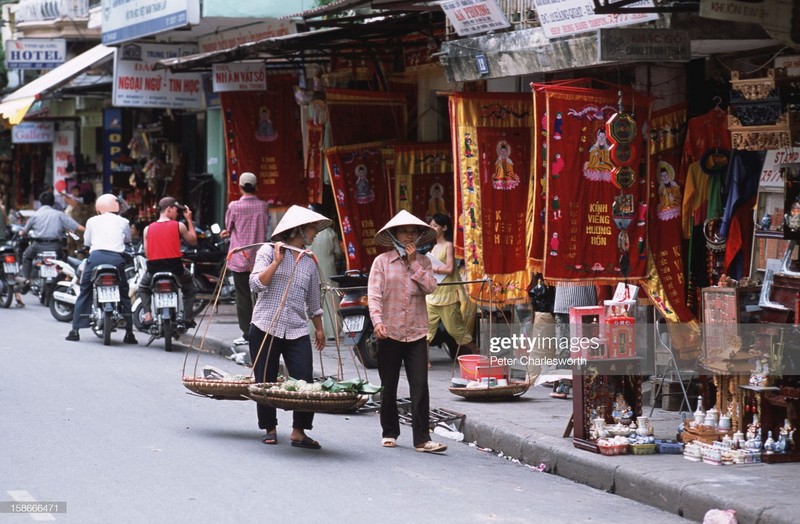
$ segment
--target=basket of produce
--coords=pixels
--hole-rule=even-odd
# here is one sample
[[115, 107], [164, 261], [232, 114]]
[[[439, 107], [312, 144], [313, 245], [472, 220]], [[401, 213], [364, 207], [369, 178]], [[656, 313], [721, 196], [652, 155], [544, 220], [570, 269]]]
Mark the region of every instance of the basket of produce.
[[248, 400], [248, 387], [254, 383], [254, 379], [252, 375], [239, 375], [229, 374], [207, 365], [203, 370], [203, 376], [193, 376], [185, 375], [182, 377], [183, 385], [195, 394], [206, 397], [219, 400]]
[[521, 396], [530, 388], [531, 384], [529, 381], [519, 382], [506, 382], [488, 380], [484, 382], [468, 382], [466, 386], [450, 386], [449, 391], [468, 400], [505, 400], [515, 398]]
[[619, 455], [623, 455], [628, 453], [628, 439], [622, 436], [618, 436], [610, 439], [598, 439], [597, 443], [599, 451], [602, 455], [610, 456]]
[[302, 380], [289, 379], [283, 382], [275, 383], [258, 383], [248, 386], [248, 397], [255, 401], [278, 409], [324, 413], [338, 413], [355, 411], [368, 402], [368, 396], [379, 392], [381, 388], [359, 379], [338, 382], [331, 378], [321, 382], [308, 383]]

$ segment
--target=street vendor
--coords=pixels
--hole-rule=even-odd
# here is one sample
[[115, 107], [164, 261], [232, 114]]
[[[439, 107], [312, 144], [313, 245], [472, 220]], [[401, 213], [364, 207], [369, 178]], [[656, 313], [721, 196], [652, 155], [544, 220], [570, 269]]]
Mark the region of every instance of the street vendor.
[[[277, 382], [280, 361], [282, 355], [290, 377], [313, 383], [313, 369], [312, 346], [307, 324], [309, 318], [315, 327], [314, 346], [319, 352], [325, 348], [325, 337], [322, 320], [319, 273], [312, 253], [305, 248], [311, 245], [317, 233], [330, 226], [333, 221], [320, 214], [299, 206], [292, 206], [277, 225], [271, 237], [274, 244], [266, 244], [258, 250], [249, 280], [251, 291], [257, 294], [248, 339], [256, 382]], [[290, 440], [292, 446], [309, 449], [320, 449], [320, 444], [305, 434], [312, 428], [314, 413], [294, 411]], [[257, 408], [258, 426], [266, 432], [262, 439], [263, 444], [273, 445], [278, 444], [276, 408], [258, 403]]]
[[395, 448], [400, 434], [399, 414], [397, 408], [397, 391], [401, 368], [405, 366], [410, 393], [413, 443], [416, 451], [431, 453], [443, 452], [447, 449], [446, 445], [431, 441], [429, 427], [430, 413], [426, 337], [428, 329], [428, 317], [425, 296], [433, 292], [437, 286], [429, 257], [417, 255], [417, 246], [433, 241], [435, 234], [431, 226], [402, 209], [375, 236], [376, 244], [394, 248], [375, 258], [369, 275], [368, 286], [368, 299], [370, 314], [378, 344], [378, 367], [383, 389], [380, 413], [383, 447]]

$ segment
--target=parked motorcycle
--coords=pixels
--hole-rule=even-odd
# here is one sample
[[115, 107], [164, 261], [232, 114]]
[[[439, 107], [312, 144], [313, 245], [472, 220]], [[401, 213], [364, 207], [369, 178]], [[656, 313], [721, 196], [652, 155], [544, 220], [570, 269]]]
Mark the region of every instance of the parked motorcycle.
[[2, 265], [0, 265], [0, 307], [5, 308], [9, 308], [13, 300], [16, 289], [16, 285], [15, 278], [19, 272], [20, 266], [16, 251], [16, 247], [13, 242], [8, 242], [0, 246], [0, 259], [2, 259]]
[[116, 267], [109, 264], [103, 264], [95, 267], [92, 272], [93, 298], [90, 316], [90, 327], [97, 336], [103, 338], [103, 345], [110, 345], [111, 333], [119, 328], [124, 328], [127, 322], [121, 313], [120, 286], [120, 276]]
[[[374, 334], [374, 329], [369, 313], [367, 290], [368, 276], [357, 270], [351, 270], [342, 275], [331, 276], [331, 280], [340, 285], [340, 290], [343, 294], [339, 303], [338, 314], [342, 321], [342, 334], [346, 344], [355, 346], [358, 358], [366, 368], [374, 369], [378, 367], [377, 356], [377, 340]], [[454, 359], [457, 355], [458, 345], [440, 323], [436, 334], [431, 342], [430, 346], [443, 346], [450, 357]]]
[[[149, 346], [156, 338], [164, 338], [165, 350], [171, 352], [173, 339], [177, 340], [181, 334], [186, 333], [187, 329], [184, 322], [183, 298], [179, 280], [170, 272], [158, 272], [153, 275], [151, 287], [152, 293], [152, 300], [151, 304], [153, 324], [144, 330], [150, 334], [150, 339], [145, 346]], [[137, 304], [134, 308], [134, 318], [140, 318], [144, 315], [141, 300], [137, 300]]]
[[80, 283], [81, 277], [86, 260], [82, 260], [68, 256], [66, 260], [56, 260], [53, 262], [60, 270], [60, 279], [55, 283], [49, 303], [49, 307], [52, 317], [61, 322], [71, 322], [73, 318], [75, 304], [80, 293]]
[[[219, 224], [214, 224], [207, 230], [197, 229], [198, 243], [196, 247], [186, 250], [183, 256], [184, 261], [192, 275], [197, 289], [193, 308], [195, 317], [202, 312], [205, 307], [215, 299], [221, 276], [225, 267], [227, 254], [230, 240], [219, 237], [221, 230]], [[235, 286], [232, 273], [227, 272], [219, 295], [219, 302], [230, 303], [235, 300]]]

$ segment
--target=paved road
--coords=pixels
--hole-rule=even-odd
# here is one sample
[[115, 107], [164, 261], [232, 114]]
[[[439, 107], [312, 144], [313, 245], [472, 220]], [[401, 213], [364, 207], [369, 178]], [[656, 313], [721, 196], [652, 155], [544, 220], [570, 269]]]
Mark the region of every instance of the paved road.
[[[290, 519], [306, 522], [338, 521], [475, 523], [638, 522], [662, 523], [687, 522], [677, 516], [510, 462], [463, 443], [449, 442], [450, 450], [441, 457], [412, 452], [409, 428], [405, 428], [397, 449], [381, 449], [377, 414], [318, 415], [312, 435], [324, 445], [320, 452], [293, 448], [287, 443], [291, 414], [279, 411], [279, 446], [261, 445], [253, 402], [215, 401], [190, 395], [180, 382], [185, 352], [166, 353], [159, 343], [150, 347], [121, 345], [122, 333], [115, 334], [110, 348], [85, 329], [80, 344], [63, 341], [69, 325], [55, 322], [44, 308], [33, 304], [23, 310], [0, 310], [0, 413], [0, 502], [27, 495], [39, 501], [67, 501], [67, 513], [50, 515], [57, 521], [88, 523], [129, 522], [274, 522]], [[202, 355], [200, 365], [210, 364], [239, 374], [245, 369], [219, 357]], [[35, 522], [32, 515], [0, 515], [0, 522]]]

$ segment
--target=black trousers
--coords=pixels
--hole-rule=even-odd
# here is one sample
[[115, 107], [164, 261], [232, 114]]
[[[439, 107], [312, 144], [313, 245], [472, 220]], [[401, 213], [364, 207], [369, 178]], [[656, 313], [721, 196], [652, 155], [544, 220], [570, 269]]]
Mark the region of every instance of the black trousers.
[[[267, 335], [256, 326], [250, 325], [249, 340], [250, 353], [253, 364], [255, 381], [259, 383], [264, 382], [275, 382], [278, 376], [280, 355], [282, 355], [288, 372], [293, 379], [304, 380], [310, 383], [313, 379], [313, 360], [310, 336], [306, 335], [292, 340]], [[278, 422], [275, 408], [257, 403], [257, 413], [259, 429], [268, 429], [276, 427]], [[312, 429], [314, 413], [293, 411], [293, 428], [308, 430]], [[264, 341], [262, 348], [259, 355], [259, 349]]]
[[419, 446], [431, 440], [429, 424], [430, 416], [426, 337], [418, 340], [409, 342], [401, 342], [390, 338], [378, 341], [378, 368], [382, 386], [384, 387], [381, 398], [380, 418], [383, 438], [397, 438], [400, 434], [399, 414], [397, 408], [397, 392], [401, 368], [405, 366], [411, 399], [412, 433], [414, 446]]
[[47, 241], [45, 242], [33, 240], [29, 246], [23, 251], [22, 259], [21, 278], [30, 279], [33, 261], [37, 255], [45, 251], [56, 251], [58, 259], [62, 258], [62, 253], [63, 247], [61, 241]]
[[244, 338], [248, 340], [250, 325], [252, 319], [253, 303], [253, 295], [250, 288], [249, 282], [250, 272], [232, 272], [235, 289], [235, 296], [238, 324]]
[[129, 294], [129, 285], [126, 277], [125, 268], [127, 262], [125, 256], [121, 253], [103, 250], [97, 250], [90, 253], [81, 276], [80, 289], [80, 294], [76, 301], [73, 313], [72, 330], [89, 327], [90, 323], [88, 317], [90, 313], [93, 294], [92, 272], [95, 267], [105, 264], [112, 265], [116, 267], [120, 277], [119, 283], [120, 299], [120, 313], [127, 319], [126, 333], [132, 333], [133, 325], [131, 313], [131, 302]]

